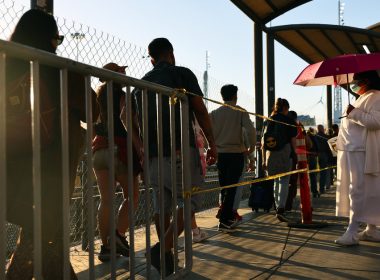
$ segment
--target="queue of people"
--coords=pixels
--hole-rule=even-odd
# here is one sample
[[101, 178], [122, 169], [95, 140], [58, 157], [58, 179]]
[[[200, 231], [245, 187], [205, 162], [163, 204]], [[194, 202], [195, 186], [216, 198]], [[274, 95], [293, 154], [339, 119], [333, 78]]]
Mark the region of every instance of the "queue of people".
[[[160, 273], [160, 250], [164, 251], [166, 276], [174, 273], [173, 237], [171, 164], [177, 165], [177, 235], [181, 234], [184, 228], [183, 211], [182, 175], [180, 106], [178, 102], [175, 106], [176, 142], [176, 161], [172, 162], [170, 145], [163, 145], [163, 179], [159, 173], [159, 157], [156, 96], [153, 92], [148, 94], [148, 139], [144, 139], [140, 129], [142, 122], [142, 91], [136, 88], [132, 93], [132, 131], [128, 133], [124, 122], [126, 117], [125, 92], [121, 84], [113, 83], [113, 103], [114, 113], [111, 121], [107, 110], [107, 81], [103, 81], [97, 91], [93, 91], [94, 105], [93, 112], [96, 134], [93, 140], [93, 166], [99, 189], [101, 201], [98, 211], [98, 222], [102, 245], [98, 256], [100, 261], [108, 261], [110, 257], [110, 237], [114, 234], [116, 242], [116, 253], [129, 257], [129, 244], [125, 235], [128, 228], [128, 204], [132, 201], [137, 206], [139, 176], [143, 170], [143, 158], [142, 141], [149, 141], [149, 178], [153, 190], [154, 220], [159, 241], [151, 249], [152, 264]], [[317, 125], [317, 133], [311, 128], [302, 132], [306, 138], [307, 158], [310, 169], [320, 168], [318, 189], [317, 173], [310, 173], [311, 191], [314, 197], [318, 197], [330, 188], [334, 175], [340, 181], [337, 194], [337, 215], [351, 217], [347, 232], [335, 242], [344, 245], [355, 245], [361, 240], [380, 241], [380, 236], [375, 227], [380, 224], [378, 203], [380, 194], [378, 179], [380, 172], [380, 159], [377, 146], [380, 139], [380, 105], [379, 101], [380, 79], [377, 72], [357, 74], [354, 78], [358, 83], [360, 97], [354, 104], [349, 106], [340, 131], [334, 130], [331, 135], [326, 134], [323, 125]], [[203, 186], [205, 165], [217, 164], [220, 187], [238, 183], [245, 168], [254, 169], [254, 155], [256, 144], [256, 132], [247, 111], [237, 105], [238, 87], [229, 83], [221, 88], [221, 95], [225, 104], [209, 113], [202, 99], [203, 95], [195, 75], [190, 69], [176, 65], [173, 46], [167, 38], [156, 38], [147, 46], [153, 69], [144, 75], [143, 80], [174, 88], [183, 88], [195, 95], [189, 95], [189, 128], [197, 123], [199, 131], [189, 130], [191, 185]], [[62, 279], [62, 261], [63, 253], [62, 226], [59, 219], [62, 215], [62, 187], [73, 191], [76, 167], [82, 151], [84, 135], [79, 123], [86, 121], [84, 96], [85, 88], [84, 77], [74, 73], [68, 74], [69, 121], [70, 186], [62, 186], [61, 141], [59, 115], [59, 71], [51, 67], [42, 67], [40, 83], [46, 84], [57, 113], [54, 124], [57, 129], [50, 144], [41, 152], [42, 197], [42, 250], [44, 279]], [[20, 240], [11, 260], [7, 272], [7, 279], [21, 279], [25, 277], [33, 278], [32, 251], [33, 245], [32, 156], [30, 151], [7, 161], [7, 220], [22, 227]], [[286, 172], [297, 168], [296, 145], [297, 127], [302, 126], [286, 99], [278, 98], [266, 124], [261, 146], [264, 170], [268, 176]], [[10, 40], [54, 53], [64, 38], [59, 34], [55, 18], [39, 10], [30, 10], [22, 16], [13, 33]], [[235, 188], [222, 188], [218, 230], [225, 232], [233, 232], [239, 218], [234, 200], [240, 200]], [[286, 211], [291, 209], [296, 183], [289, 175], [274, 179], [274, 198], [276, 213], [281, 221]], [[111, 202], [115, 187], [110, 185], [110, 175], [122, 188], [124, 199], [118, 212], [115, 232], [110, 232]], [[28, 70], [28, 64], [17, 59], [8, 58], [6, 80], [10, 82]], [[162, 96], [162, 130], [164, 143], [170, 143], [170, 118], [169, 97]], [[133, 150], [133, 186], [128, 186], [128, 166], [126, 140], [132, 136]], [[328, 142], [329, 137], [337, 136], [338, 162], [337, 174], [332, 174], [328, 167], [334, 163]], [[191, 211], [193, 222], [193, 234], [199, 235], [199, 242], [203, 238], [194, 216], [200, 205], [199, 195], [191, 195]], [[113, 169], [109, 164], [109, 133], [107, 128], [111, 125], [114, 129], [115, 160]], [[125, 67], [111, 61], [102, 68], [124, 74]], [[200, 130], [208, 148], [205, 156], [200, 153], [201, 145], [196, 137]], [[164, 183], [164, 210], [159, 207], [160, 192], [159, 187], [161, 178]], [[358, 233], [359, 223], [367, 223], [366, 231]], [[377, 152], [370, 154], [365, 152], [369, 144]], [[133, 188], [134, 198], [128, 197], [128, 188]], [[71, 268], [71, 279], [77, 279]], [[160, 223], [160, 216], [164, 221], [164, 229]], [[25, 176], [18, 176], [21, 170]]]

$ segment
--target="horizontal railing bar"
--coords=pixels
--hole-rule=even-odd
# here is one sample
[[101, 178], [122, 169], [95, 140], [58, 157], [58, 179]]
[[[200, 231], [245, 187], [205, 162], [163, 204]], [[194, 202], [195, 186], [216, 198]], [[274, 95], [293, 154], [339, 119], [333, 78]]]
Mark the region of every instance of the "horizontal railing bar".
[[159, 92], [165, 95], [171, 96], [173, 93], [173, 89], [165, 86], [127, 76], [119, 73], [82, 63], [66, 58], [61, 57], [54, 54], [17, 43], [1, 40], [0, 41], [0, 52], [4, 52], [10, 56], [31, 61], [32, 60], [38, 60], [42, 64], [69, 70], [80, 73], [84, 75], [89, 75], [107, 80], [112, 80], [121, 84], [139, 88], [146, 88], [150, 91]]

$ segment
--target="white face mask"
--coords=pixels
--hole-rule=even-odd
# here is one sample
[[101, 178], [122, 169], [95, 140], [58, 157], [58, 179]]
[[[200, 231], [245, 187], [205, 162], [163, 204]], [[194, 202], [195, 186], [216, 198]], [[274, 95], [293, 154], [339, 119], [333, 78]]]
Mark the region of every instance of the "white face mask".
[[364, 81], [360, 80], [354, 80], [350, 83], [350, 87], [351, 91], [355, 93], [360, 95], [365, 93], [368, 89], [368, 85]]

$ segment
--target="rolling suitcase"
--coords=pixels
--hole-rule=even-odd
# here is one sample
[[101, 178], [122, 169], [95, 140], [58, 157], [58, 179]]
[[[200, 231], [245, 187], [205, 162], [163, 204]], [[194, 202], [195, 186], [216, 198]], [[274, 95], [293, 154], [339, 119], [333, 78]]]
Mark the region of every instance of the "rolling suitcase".
[[249, 205], [252, 209], [252, 211], [260, 212], [259, 211], [259, 209], [263, 209], [267, 213], [271, 210], [274, 205], [274, 197], [273, 184], [273, 180], [269, 180], [260, 182], [254, 183], [252, 183], [250, 189], [251, 191], [249, 199]]

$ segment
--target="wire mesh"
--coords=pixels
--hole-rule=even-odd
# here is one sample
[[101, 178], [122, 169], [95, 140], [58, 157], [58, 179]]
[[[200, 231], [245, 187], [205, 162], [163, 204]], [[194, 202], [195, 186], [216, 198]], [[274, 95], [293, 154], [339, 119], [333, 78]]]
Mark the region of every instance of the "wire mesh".
[[[112, 61], [122, 65], [127, 65], [126, 74], [131, 77], [140, 78], [152, 68], [150, 60], [146, 49], [132, 44], [112, 35], [82, 24], [56, 17], [60, 34], [65, 36], [63, 43], [57, 50], [57, 55], [98, 67]], [[83, 159], [78, 166], [75, 189], [70, 204], [70, 238], [72, 249], [72, 254], [84, 254], [80, 250], [86, 250], [88, 245], [86, 229], [88, 205], [85, 199], [87, 190], [83, 186], [87, 185], [92, 186], [95, 200], [94, 207], [96, 211], [100, 202], [100, 196], [93, 173], [88, 171]], [[1, 20], [0, 31], [0, 39], [8, 40], [21, 15], [29, 9], [11, 0], [0, 0], [0, 16]], [[145, 222], [145, 211], [149, 211], [153, 220], [153, 201], [145, 203], [144, 198], [145, 186], [140, 183], [140, 193], [138, 205], [135, 215], [136, 227], [141, 227]], [[12, 224], [6, 224], [7, 238], [7, 256], [10, 257], [17, 243], [19, 227]], [[219, 190], [202, 194], [202, 205], [200, 210], [205, 210], [219, 206]], [[223, 83], [209, 76], [208, 81], [208, 97], [221, 101], [219, 91]], [[206, 177], [205, 188], [214, 188], [218, 186], [217, 174], [211, 168]], [[116, 208], [117, 210], [124, 199], [120, 187], [116, 193]], [[199, 81], [203, 81], [203, 72], [195, 70], [194, 72]], [[210, 111], [219, 106], [209, 102], [207, 107]], [[92, 85], [94, 89], [99, 83], [97, 78], [92, 78]], [[248, 188], [244, 188], [243, 199], [248, 197], [249, 193]], [[98, 227], [95, 231], [96, 238], [98, 238]], [[85, 180], [92, 180], [89, 184]], [[248, 173], [247, 178], [252, 177]]]

